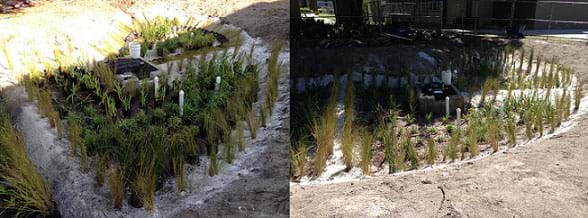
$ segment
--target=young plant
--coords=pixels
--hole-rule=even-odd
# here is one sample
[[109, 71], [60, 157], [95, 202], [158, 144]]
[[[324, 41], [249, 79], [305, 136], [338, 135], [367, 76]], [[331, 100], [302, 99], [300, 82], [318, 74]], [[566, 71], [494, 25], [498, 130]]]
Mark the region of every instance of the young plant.
[[516, 119], [517, 118], [511, 117], [515, 115], [513, 113], [512, 116], [508, 116], [508, 117], [506, 120], [506, 130], [509, 143], [514, 147], [517, 143], [516, 134]]
[[[336, 132], [337, 118], [337, 99], [339, 91], [339, 77], [335, 75], [335, 81], [331, 88], [329, 98], [325, 110], [324, 115], [326, 123], [327, 133], [330, 138], [329, 141], [334, 141]], [[333, 154], [334, 147], [334, 143], [330, 143], [328, 149], [328, 155]]]
[[404, 144], [405, 148], [404, 147], [406, 154], [407, 152], [411, 165], [411, 169], [418, 169], [419, 163], [418, 157], [416, 151], [416, 149], [413, 142], [412, 141], [410, 133], [407, 132], [406, 140]]
[[491, 146], [493, 150], [493, 152], [497, 152], [499, 148], [500, 132], [500, 124], [497, 119], [496, 115], [491, 115], [491, 116], [487, 118], [487, 135], [486, 137]]
[[[478, 127], [480, 126], [479, 121], [473, 120], [469, 121], [469, 125], [467, 129], [466, 142], [467, 149], [470, 153], [471, 157], [474, 157], [478, 155], [480, 150], [478, 142]], [[463, 151], [462, 153], [462, 159], [463, 157]]]
[[104, 183], [104, 174], [108, 164], [107, 162], [108, 162], [107, 158], [100, 154], [96, 156], [96, 162], [95, 173], [95, 177], [96, 183], [98, 187], [102, 187]]
[[533, 137], [533, 123], [535, 116], [534, 118], [533, 108], [530, 108], [530, 109], [524, 112], [523, 119], [525, 127], [525, 134], [528, 140], [532, 139]]
[[69, 137], [70, 139], [72, 156], [77, 156], [78, 152], [78, 147], [82, 147], [79, 145], [83, 142], [80, 136], [81, 130], [79, 118], [78, 116], [74, 114], [70, 114], [67, 119], [69, 130]]
[[50, 187], [28, 157], [23, 137], [14, 129], [9, 117], [4, 111], [4, 107], [0, 107], [0, 191], [0, 196], [2, 196], [0, 203], [0, 214], [7, 210], [15, 211], [16, 216], [50, 216], [53, 211], [54, 205], [52, 201]]
[[364, 175], [370, 175], [372, 158], [372, 143], [373, 137], [371, 133], [366, 129], [361, 129], [358, 134], [359, 136], [361, 148], [360, 155], [361, 160], [360, 161], [360, 166]]
[[343, 130], [342, 149], [344, 162], [348, 170], [352, 168], [353, 164], [352, 165], [353, 147], [353, 129], [354, 101], [355, 95], [354, 97], [354, 92], [352, 80], [348, 78], [347, 82], [345, 99], [344, 112], [344, 123]]
[[109, 174], [108, 178], [108, 182], [110, 187], [113, 206], [114, 208], [119, 209], [121, 208], [126, 194], [126, 190], [124, 170], [120, 169], [120, 167], [115, 165]]
[[574, 93], [574, 111], [578, 111], [580, 107], [581, 100], [584, 94], [583, 88], [583, 84], [582, 82], [578, 82], [575, 88]]
[[457, 153], [460, 140], [460, 130], [458, 126], [452, 134], [450, 139], [449, 144], [445, 149], [444, 156], [444, 160], [445, 162], [445, 158], [448, 157], [453, 161], [457, 158]]
[[239, 152], [243, 151], [245, 150], [244, 135], [244, 125], [243, 121], [240, 120], [236, 122], [237, 140], [238, 148]]
[[410, 85], [407, 87], [408, 99], [409, 105], [409, 109], [411, 114], [415, 114], [416, 112], [417, 102], [417, 98], [415, 89], [411, 86]]
[[315, 176], [320, 176], [326, 164], [329, 148], [333, 146], [333, 138], [330, 134], [331, 132], [328, 128], [328, 126], [326, 118], [319, 118], [314, 121], [312, 130], [312, 134], [316, 142], [317, 146], [317, 150], [314, 161], [315, 171]]
[[256, 138], [256, 134], [258, 126], [258, 122], [257, 117], [254, 112], [254, 110], [251, 110], [248, 115], [249, 116], [245, 116], [247, 125], [248, 125], [248, 129], [250, 133], [250, 137], [252, 140]]
[[427, 141], [427, 145], [426, 150], [425, 157], [427, 164], [432, 166], [434, 163], [436, 159], [437, 155], [437, 153], [435, 145], [435, 141], [434, 141], [433, 137], [428, 137]]
[[432, 122], [432, 113], [430, 112], [426, 114], [425, 119], [426, 125], [430, 125]]

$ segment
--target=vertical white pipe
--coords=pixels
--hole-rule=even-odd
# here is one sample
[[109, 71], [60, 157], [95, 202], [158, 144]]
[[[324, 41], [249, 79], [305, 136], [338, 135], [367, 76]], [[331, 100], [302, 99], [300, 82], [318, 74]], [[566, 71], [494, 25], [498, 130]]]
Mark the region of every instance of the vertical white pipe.
[[153, 81], [154, 83], [154, 90], [155, 88], [154, 92], [156, 99], [158, 95], [159, 83], [159, 77], [156, 76]]
[[180, 112], [180, 116], [183, 116], [184, 108], [184, 96], [185, 94], [183, 90], [182, 89], [179, 93], [179, 100]]
[[217, 91], [219, 90], [221, 81], [221, 77], [219, 76], [216, 77], [215, 90]]
[[461, 118], [461, 110], [462, 109], [458, 108], [456, 110], [457, 120], [456, 118], [457, 124], [458, 125], [459, 125]]
[[450, 100], [449, 96], [446, 96], [445, 100], [446, 106], [446, 116], [449, 117], [450, 115], [449, 98]]

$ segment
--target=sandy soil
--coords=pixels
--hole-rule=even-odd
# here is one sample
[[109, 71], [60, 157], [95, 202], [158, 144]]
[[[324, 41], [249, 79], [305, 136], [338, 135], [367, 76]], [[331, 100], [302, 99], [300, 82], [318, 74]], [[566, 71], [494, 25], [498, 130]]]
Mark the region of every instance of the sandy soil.
[[[375, 217], [584, 217], [588, 212], [588, 161], [584, 156], [588, 154], [588, 148], [584, 142], [588, 137], [585, 129], [588, 125], [588, 115], [585, 114], [577, 118], [575, 126], [564, 132], [472, 162], [435, 169], [420, 170], [401, 174], [380, 176], [360, 181], [331, 184], [317, 184], [309, 185], [291, 184], [290, 212], [291, 217], [356, 217], [360, 216]], [[557, 41], [544, 41], [529, 39], [515, 42], [527, 48], [531, 47], [548, 58], [555, 57], [561, 62], [574, 68], [582, 81], [587, 82], [588, 52], [582, 43]], [[369, 52], [367, 48], [355, 48], [365, 52]]]
[[175, 1], [174, 4], [169, 4], [170, 1], [162, 0], [148, 0], [132, 5], [126, 11], [130, 14], [136, 16], [142, 16], [142, 12], [137, 11], [157, 10], [161, 13], [168, 13], [171, 15], [178, 12], [194, 15], [204, 15], [212, 17], [218, 17], [223, 21], [238, 26], [246, 31], [254, 37], [260, 37], [269, 42], [276, 40], [287, 40], [289, 31], [289, 2], [286, 0], [199, 0]]

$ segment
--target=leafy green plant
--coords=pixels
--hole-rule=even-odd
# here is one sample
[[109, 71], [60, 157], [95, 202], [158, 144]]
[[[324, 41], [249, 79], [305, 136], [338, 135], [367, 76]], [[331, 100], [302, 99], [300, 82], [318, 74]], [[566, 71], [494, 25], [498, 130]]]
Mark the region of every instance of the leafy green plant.
[[426, 125], [430, 125], [432, 122], [432, 112], [431, 114], [430, 112], [426, 114], [425, 119]]
[[66, 100], [71, 100], [71, 103], [74, 104], [74, 101], [77, 96], [79, 92], [79, 88], [77, 84], [73, 83], [70, 90], [70, 94], [67, 96]]
[[416, 120], [415, 116], [412, 114], [408, 114], [406, 117], [407, 124], [413, 124]]

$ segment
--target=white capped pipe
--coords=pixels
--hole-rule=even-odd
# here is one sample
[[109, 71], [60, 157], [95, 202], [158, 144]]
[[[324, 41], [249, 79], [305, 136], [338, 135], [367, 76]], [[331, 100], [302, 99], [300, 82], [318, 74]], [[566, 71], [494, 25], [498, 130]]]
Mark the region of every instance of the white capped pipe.
[[219, 76], [216, 77], [215, 90], [219, 90], [221, 81], [221, 77]]
[[456, 117], [457, 125], [459, 125], [461, 118], [461, 110], [462, 109], [458, 108], [456, 110], [457, 119]]
[[134, 59], [140, 58], [141, 50], [141, 44], [137, 42], [130, 42], [129, 45], [129, 51], [131, 58], [135, 58]]
[[154, 83], [154, 90], [155, 88], [154, 92], [156, 98], [158, 96], [159, 82], [159, 77], [156, 76], [153, 81]]
[[445, 100], [446, 106], [446, 115], [448, 118], [450, 114], [449, 99], [450, 99], [449, 96], [446, 96]]
[[451, 85], [451, 83], [452, 71], [450, 70], [445, 70], [447, 71], [442, 71], [442, 80], [445, 85]]
[[179, 93], [179, 100], [180, 112], [180, 116], [183, 116], [184, 106], [184, 96], [185, 94], [183, 90], [182, 89]]

